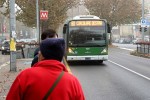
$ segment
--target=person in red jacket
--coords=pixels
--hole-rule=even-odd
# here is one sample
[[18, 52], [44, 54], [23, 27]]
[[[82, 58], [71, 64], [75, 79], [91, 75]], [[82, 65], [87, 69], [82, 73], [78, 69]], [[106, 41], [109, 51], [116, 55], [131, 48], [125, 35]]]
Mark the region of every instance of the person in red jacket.
[[[84, 94], [81, 86], [77, 78], [73, 75], [68, 72], [64, 64], [61, 62], [63, 58], [65, 48], [65, 44], [64, 39], [56, 38], [48, 38], [44, 40], [43, 40], [40, 45], [39, 58], [39, 62], [34, 65], [33, 67], [26, 69], [19, 74], [16, 78], [9, 91], [7, 95], [6, 100], [85, 100]], [[48, 93], [51, 88], [52, 90], [51, 94], [48, 94]], [[56, 81], [57, 80], [58, 82], [54, 87], [53, 86]], [[59, 81], [58, 81], [58, 77], [59, 77], [61, 76], [61, 78], [59, 78]], [[46, 97], [47, 97], [47, 99], [43, 99]], [[63, 71], [63, 75], [62, 73]]]

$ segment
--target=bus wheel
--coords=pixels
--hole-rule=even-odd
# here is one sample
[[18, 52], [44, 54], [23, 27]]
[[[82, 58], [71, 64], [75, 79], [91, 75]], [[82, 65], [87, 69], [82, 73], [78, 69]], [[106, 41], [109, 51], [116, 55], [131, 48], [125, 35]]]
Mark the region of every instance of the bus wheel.
[[102, 64], [103, 62], [103, 60], [101, 60], [98, 62]]

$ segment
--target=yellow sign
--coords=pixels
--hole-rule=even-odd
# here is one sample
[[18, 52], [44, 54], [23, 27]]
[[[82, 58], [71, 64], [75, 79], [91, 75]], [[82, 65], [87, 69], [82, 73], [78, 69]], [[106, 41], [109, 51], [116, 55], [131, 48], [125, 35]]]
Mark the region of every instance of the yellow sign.
[[14, 39], [15, 38], [11, 38], [10, 43], [10, 51], [16, 51], [16, 43]]
[[102, 26], [103, 22], [104, 21], [71, 21], [70, 24], [70, 26]]

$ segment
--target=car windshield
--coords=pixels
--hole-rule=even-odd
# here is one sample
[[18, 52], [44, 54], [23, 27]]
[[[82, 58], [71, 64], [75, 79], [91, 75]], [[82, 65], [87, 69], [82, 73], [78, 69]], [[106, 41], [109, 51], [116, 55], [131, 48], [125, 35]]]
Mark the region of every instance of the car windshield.
[[5, 41], [4, 43], [3, 41], [3, 46], [9, 46], [10, 45], [9, 41]]

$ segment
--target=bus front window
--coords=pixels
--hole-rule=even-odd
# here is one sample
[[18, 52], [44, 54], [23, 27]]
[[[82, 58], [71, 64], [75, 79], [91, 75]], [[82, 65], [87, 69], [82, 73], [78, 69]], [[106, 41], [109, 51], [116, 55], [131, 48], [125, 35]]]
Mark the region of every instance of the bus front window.
[[106, 34], [105, 27], [103, 26], [94, 26], [90, 27], [86, 26], [88, 27], [70, 27], [69, 31], [69, 35], [68, 40], [69, 38], [69, 46], [102, 46], [106, 45]]

